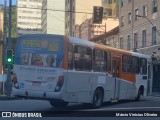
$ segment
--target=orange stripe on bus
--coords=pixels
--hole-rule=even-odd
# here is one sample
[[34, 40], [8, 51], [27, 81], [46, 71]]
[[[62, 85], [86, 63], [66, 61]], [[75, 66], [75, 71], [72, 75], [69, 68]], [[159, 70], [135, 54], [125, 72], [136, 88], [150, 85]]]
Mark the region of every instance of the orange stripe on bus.
[[[117, 76], [121, 79], [134, 83], [136, 82], [136, 74], [130, 73], [123, 73], [122, 70], [122, 57], [123, 55], [127, 55], [132, 56], [132, 53], [130, 51], [126, 51], [121, 49], [113, 48], [108, 46], [97, 44], [95, 44], [95, 49], [97, 49], [111, 52], [111, 61], [116, 59], [120, 61], [119, 72], [119, 76]], [[111, 63], [111, 70], [112, 72], [113, 71], [112, 62]], [[109, 74], [113, 75], [113, 73], [111, 72], [109, 72]]]
[[64, 36], [64, 63], [63, 61], [64, 65], [64, 70], [67, 70], [68, 68], [68, 50], [69, 40], [67, 39], [70, 39], [66, 36]]

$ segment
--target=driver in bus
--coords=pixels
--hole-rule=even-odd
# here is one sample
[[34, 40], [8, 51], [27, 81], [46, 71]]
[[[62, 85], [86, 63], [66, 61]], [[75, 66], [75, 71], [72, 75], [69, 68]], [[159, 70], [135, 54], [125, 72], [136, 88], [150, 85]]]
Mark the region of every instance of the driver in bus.
[[46, 60], [48, 68], [49, 67], [55, 67], [54, 62], [55, 64], [55, 57], [51, 55], [50, 55], [48, 56], [47, 56]]

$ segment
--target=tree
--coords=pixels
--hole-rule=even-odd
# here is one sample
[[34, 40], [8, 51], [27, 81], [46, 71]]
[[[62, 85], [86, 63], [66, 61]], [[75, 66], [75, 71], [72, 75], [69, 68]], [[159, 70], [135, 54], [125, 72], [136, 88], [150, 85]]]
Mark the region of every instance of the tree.
[[[11, 38], [17, 38], [18, 34], [17, 36], [17, 17], [16, 6], [12, 6], [12, 22], [11, 20], [12, 24], [12, 29], [11, 34]], [[7, 20], [7, 25], [6, 29], [7, 33], [7, 37], [8, 37], [9, 29], [9, 14], [7, 14], [6, 20], [7, 18], [6, 22]], [[7, 8], [8, 10], [9, 11], [9, 8]], [[8, 12], [8, 13], [9, 13], [10, 12]]]

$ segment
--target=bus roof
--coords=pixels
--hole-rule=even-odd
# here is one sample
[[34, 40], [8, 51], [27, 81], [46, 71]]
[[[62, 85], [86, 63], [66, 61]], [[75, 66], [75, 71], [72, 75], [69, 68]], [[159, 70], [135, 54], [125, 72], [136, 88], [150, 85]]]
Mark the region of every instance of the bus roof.
[[93, 48], [94, 47], [94, 43], [86, 40], [78, 39], [80, 38], [69, 37], [69, 41], [72, 43], [73, 43], [86, 46], [88, 47], [92, 47]]
[[[69, 36], [68, 39], [69, 37], [69, 42], [85, 46], [93, 48], [95, 47], [101, 49], [108, 50], [116, 52], [118, 52], [126, 54], [131, 54], [138, 57], [142, 57], [150, 59], [152, 58], [150, 56], [135, 52], [125, 50], [121, 49], [115, 48], [108, 46], [95, 43], [85, 40], [84, 40], [77, 38]], [[23, 35], [18, 38], [20, 39], [34, 37], [40, 38], [51, 37], [58, 36], [65, 37], [65, 35], [51, 34], [25, 34], [27, 35]]]
[[109, 50], [111, 51], [118, 52], [126, 54], [131, 54], [138, 57], [142, 57], [145, 58], [150, 59], [152, 58], [148, 55], [143, 54], [135, 52], [125, 50], [121, 49], [115, 48], [108, 46], [95, 43], [85, 40], [79, 39], [80, 38], [69, 37], [69, 41], [72, 43], [73, 43], [86, 46], [89, 47], [95, 47], [100, 49]]

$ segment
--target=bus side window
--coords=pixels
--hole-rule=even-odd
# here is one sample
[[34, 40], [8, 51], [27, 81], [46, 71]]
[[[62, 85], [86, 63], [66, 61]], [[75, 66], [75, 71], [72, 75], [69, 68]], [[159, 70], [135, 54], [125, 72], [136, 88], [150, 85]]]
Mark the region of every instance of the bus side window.
[[111, 71], [111, 52], [107, 51], [107, 70], [108, 72]]
[[82, 46], [76, 45], [75, 44], [74, 51], [74, 57], [75, 61], [74, 62], [76, 71], [77, 70], [78, 70], [82, 71], [83, 69], [83, 62], [84, 56], [83, 52], [84, 54], [84, 50]]
[[76, 70], [91, 71], [92, 67], [92, 53], [91, 48], [83, 47], [85, 46], [80, 46], [76, 45], [75, 48], [74, 52], [75, 62], [75, 68]]
[[132, 56], [131, 59], [131, 73], [138, 74], [139, 74], [139, 58], [134, 56]]
[[131, 57], [128, 55], [123, 55], [122, 58], [122, 71], [123, 73], [127, 73], [131, 72], [131, 64], [130, 66], [131, 61]]
[[68, 49], [68, 69], [73, 69], [73, 45], [71, 44], [69, 44]]
[[147, 60], [144, 58], [140, 58], [140, 74], [145, 75], [147, 74]]
[[91, 71], [92, 69], [92, 52], [91, 48], [87, 48], [87, 52], [84, 58], [84, 70]]
[[105, 59], [106, 61], [105, 56], [105, 52], [101, 50], [95, 49], [93, 52], [93, 71], [98, 72], [105, 72], [106, 70], [106, 62]]

